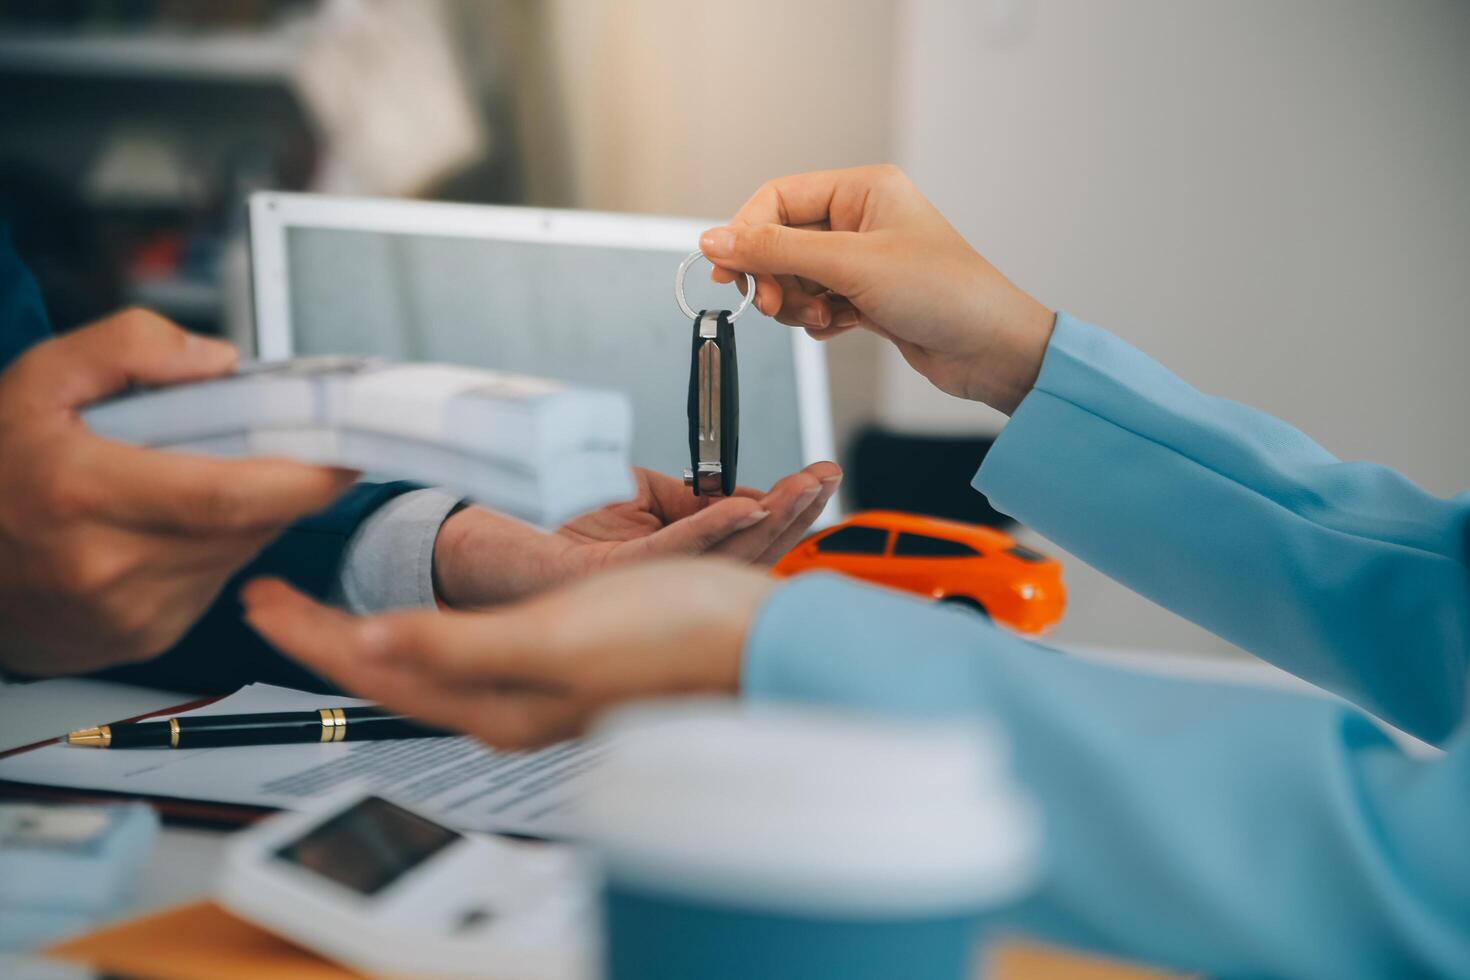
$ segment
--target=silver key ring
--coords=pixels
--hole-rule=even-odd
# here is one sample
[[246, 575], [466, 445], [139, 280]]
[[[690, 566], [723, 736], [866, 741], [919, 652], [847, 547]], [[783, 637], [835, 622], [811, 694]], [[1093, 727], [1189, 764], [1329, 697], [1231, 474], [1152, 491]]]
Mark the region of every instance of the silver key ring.
[[[692, 320], [698, 320], [699, 314], [688, 303], [683, 290], [687, 271], [695, 261], [704, 257], [702, 251], [696, 250], [685, 257], [678, 267], [675, 284], [675, 297], [682, 312]], [[744, 274], [746, 281], [746, 291], [741, 302], [731, 314], [729, 320], [732, 324], [746, 309], [751, 303], [755, 294], [755, 278], [748, 272]]]

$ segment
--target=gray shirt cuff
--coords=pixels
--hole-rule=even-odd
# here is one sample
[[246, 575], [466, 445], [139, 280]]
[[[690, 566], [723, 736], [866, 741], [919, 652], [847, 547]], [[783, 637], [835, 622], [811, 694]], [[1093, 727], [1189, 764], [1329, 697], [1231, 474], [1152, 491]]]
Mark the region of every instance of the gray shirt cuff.
[[331, 597], [332, 603], [359, 614], [406, 608], [434, 608], [433, 566], [434, 548], [439, 529], [461, 499], [436, 489], [422, 489], [397, 496], [374, 512], [354, 533], [345, 549], [339, 578]]

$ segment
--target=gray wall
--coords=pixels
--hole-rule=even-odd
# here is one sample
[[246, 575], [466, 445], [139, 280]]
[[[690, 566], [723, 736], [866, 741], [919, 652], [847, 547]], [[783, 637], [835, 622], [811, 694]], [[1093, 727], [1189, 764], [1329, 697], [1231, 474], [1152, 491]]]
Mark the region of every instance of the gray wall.
[[[1339, 455], [1391, 464], [1439, 495], [1470, 487], [1470, 182], [1470, 3], [1447, 0], [905, 0], [893, 130], [898, 160], [981, 251], [1042, 301], [1110, 328], [1206, 390], [1258, 406], [1296, 424]], [[1073, 607], [1060, 639], [1189, 650], [1221, 650], [1226, 645], [1071, 562]], [[998, 419], [933, 392], [895, 357], [883, 364], [883, 413], [901, 427], [994, 429]]]

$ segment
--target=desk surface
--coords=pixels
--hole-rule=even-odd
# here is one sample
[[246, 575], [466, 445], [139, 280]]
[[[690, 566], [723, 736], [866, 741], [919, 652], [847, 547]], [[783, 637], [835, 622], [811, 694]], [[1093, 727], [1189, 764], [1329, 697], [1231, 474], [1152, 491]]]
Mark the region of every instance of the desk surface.
[[[0, 686], [0, 751], [110, 719], [128, 717], [190, 701], [188, 695], [99, 681], [63, 679]], [[163, 829], [160, 841], [147, 863], [133, 902], [124, 914], [130, 916], [201, 898], [208, 893], [221, 856], [223, 835], [210, 831], [170, 826]], [[1077, 650], [1077, 655], [1135, 669], [1185, 675], [1203, 679], [1314, 691], [1313, 687], [1261, 662], [1237, 658], [1138, 651]]]
[[[0, 747], [12, 747], [96, 722], [103, 717], [128, 717], [190, 700], [177, 694], [92, 681], [63, 680], [0, 687]], [[119, 914], [119, 920], [202, 899], [209, 894], [221, 860], [225, 835], [214, 831], [169, 826], [163, 829], [159, 842], [145, 866], [130, 905]], [[1309, 690], [1315, 689], [1267, 665], [1240, 659], [1129, 651], [1078, 650], [1079, 655], [1133, 668], [1220, 681]], [[1003, 952], [995, 973], [1004, 979], [1049, 976], [1104, 978], [1139, 978], [1159, 975], [1020, 949]]]
[[[205, 976], [222, 980], [255, 980], [259, 977], [289, 977], [295, 980], [352, 980], [357, 974], [232, 916], [212, 903], [202, 901], [98, 931], [51, 948], [47, 964], [62, 965], [62, 960], [104, 975], [145, 976], [158, 980], [193, 980]], [[1035, 946], [1013, 944], [990, 949], [975, 965], [974, 980], [1038, 980], [1056, 978], [1071, 980], [1167, 980], [1167, 975], [1122, 964], [1075, 956]]]

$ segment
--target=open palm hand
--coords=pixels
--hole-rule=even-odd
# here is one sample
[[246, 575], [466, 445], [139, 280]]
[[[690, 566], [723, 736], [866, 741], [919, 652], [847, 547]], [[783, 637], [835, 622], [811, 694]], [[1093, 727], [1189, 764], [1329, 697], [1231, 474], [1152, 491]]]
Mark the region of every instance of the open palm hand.
[[643, 469], [634, 469], [637, 491], [634, 498], [583, 515], [550, 534], [475, 507], [453, 516], [442, 528], [435, 556], [436, 587], [446, 604], [460, 608], [482, 607], [525, 597], [610, 566], [664, 557], [712, 554], [764, 565], [773, 564], [805, 535], [840, 484], [841, 470], [832, 462], [819, 462], [780, 480], [768, 492], [742, 486], [729, 498], [695, 497], [678, 479]]

